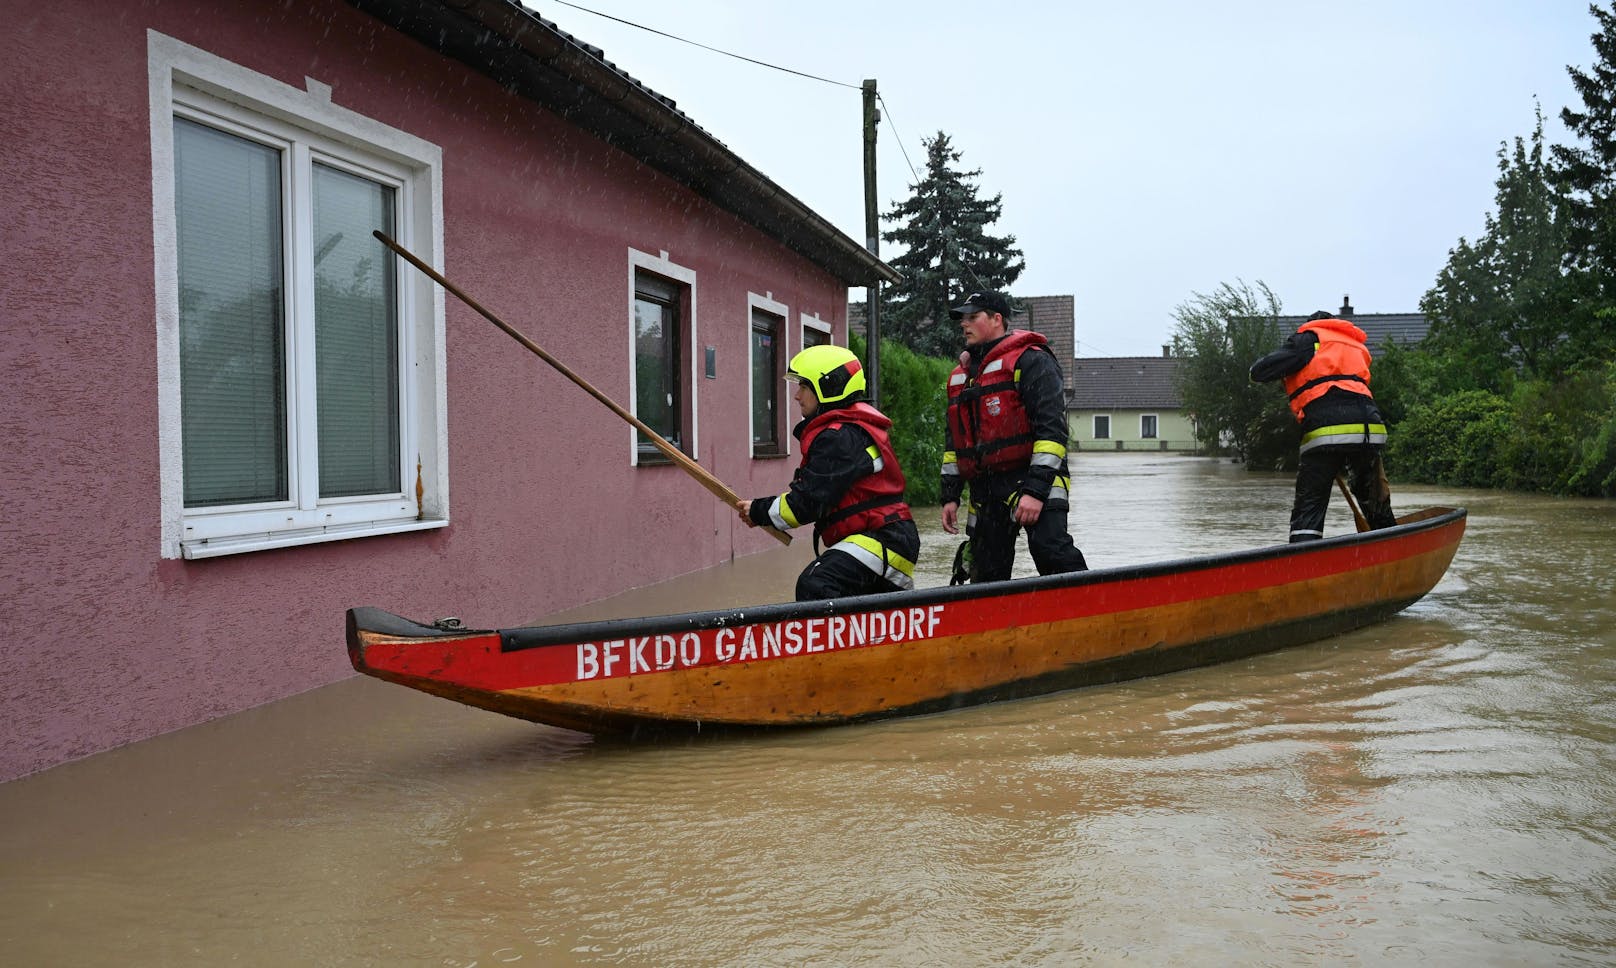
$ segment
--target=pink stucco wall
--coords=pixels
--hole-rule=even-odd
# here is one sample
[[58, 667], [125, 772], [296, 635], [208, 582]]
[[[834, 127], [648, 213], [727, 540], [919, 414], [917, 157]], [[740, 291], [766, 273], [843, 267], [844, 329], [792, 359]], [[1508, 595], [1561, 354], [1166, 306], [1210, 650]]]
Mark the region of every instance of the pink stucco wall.
[[718, 346], [719, 379], [698, 381], [702, 462], [744, 496], [779, 491], [791, 473], [789, 462], [750, 460], [747, 428], [747, 291], [768, 292], [792, 309], [842, 323], [847, 288], [832, 276], [635, 160], [338, 1], [9, 4], [0, 67], [9, 99], [0, 115], [0, 253], [6, 269], [0, 280], [0, 426], [6, 449], [0, 472], [0, 781], [349, 676], [342, 634], [343, 609], [365, 603], [419, 618], [455, 613], [477, 624], [511, 624], [770, 546], [673, 467], [629, 469], [622, 422], [453, 299], [447, 322], [451, 526], [441, 530], [191, 561], [160, 558], [155, 305], [146, 29], [150, 28], [299, 88], [307, 75], [332, 86], [334, 102], [444, 147], [445, 274], [613, 397], [627, 400], [627, 248], [660, 252], [697, 273], [699, 343]]

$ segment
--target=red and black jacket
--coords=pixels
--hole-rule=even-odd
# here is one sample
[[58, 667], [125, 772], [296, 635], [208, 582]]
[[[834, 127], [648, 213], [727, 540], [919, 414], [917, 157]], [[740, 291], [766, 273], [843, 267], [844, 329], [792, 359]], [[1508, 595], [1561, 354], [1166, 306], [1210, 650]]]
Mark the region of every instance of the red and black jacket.
[[798, 425], [794, 432], [802, 444], [803, 458], [786, 493], [752, 502], [751, 518], [756, 524], [788, 528], [811, 522], [815, 523], [815, 537], [830, 546], [853, 534], [872, 532], [894, 522], [912, 520], [912, 513], [903, 499], [905, 480], [889, 439], [890, 419], [866, 403], [862, 402], [823, 411]]
[[1031, 466], [1036, 442], [1046, 439], [1064, 451], [1067, 435], [1064, 391], [1057, 361], [1042, 334], [1017, 330], [990, 344], [952, 372], [948, 387], [947, 432], [944, 462], [943, 501], [957, 500], [965, 482], [983, 475], [1025, 473], [1022, 492], [1045, 500], [1056, 477], [1066, 474], [1064, 452], [1052, 467]]

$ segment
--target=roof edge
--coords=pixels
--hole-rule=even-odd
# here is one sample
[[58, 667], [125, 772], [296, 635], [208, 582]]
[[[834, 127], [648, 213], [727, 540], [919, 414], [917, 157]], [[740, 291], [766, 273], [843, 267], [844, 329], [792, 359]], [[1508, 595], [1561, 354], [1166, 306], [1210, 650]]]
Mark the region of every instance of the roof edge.
[[668, 176], [824, 268], [850, 286], [899, 281], [902, 275], [736, 154], [665, 99], [614, 66], [601, 53], [511, 0], [347, 0], [350, 4], [430, 48], [459, 61]]

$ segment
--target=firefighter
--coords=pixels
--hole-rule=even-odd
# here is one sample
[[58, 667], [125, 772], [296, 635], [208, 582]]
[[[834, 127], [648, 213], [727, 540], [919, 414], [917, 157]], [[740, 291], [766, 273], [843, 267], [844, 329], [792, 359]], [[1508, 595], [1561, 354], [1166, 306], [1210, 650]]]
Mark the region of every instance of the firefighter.
[[959, 533], [959, 504], [968, 482], [970, 490], [966, 545], [961, 545], [955, 580], [996, 581], [1011, 578], [1018, 532], [1025, 527], [1033, 561], [1040, 575], [1086, 570], [1087, 564], [1068, 530], [1070, 479], [1067, 451], [1068, 430], [1061, 366], [1041, 334], [1008, 329], [1012, 309], [1007, 295], [986, 290], [973, 293], [950, 313], [959, 323], [967, 346], [949, 380], [945, 448], [942, 466], [942, 526], [949, 535]]
[[737, 502], [741, 519], [749, 528], [763, 525], [785, 530], [813, 523], [816, 557], [798, 577], [795, 594], [798, 601], [911, 589], [920, 545], [918, 531], [904, 498], [905, 480], [889, 439], [891, 421], [865, 401], [866, 377], [856, 356], [846, 348], [824, 345], [807, 348], [791, 359], [786, 379], [795, 384], [794, 395], [804, 418], [792, 431], [800, 442], [803, 458], [786, 493]]
[[1395, 526], [1382, 459], [1388, 431], [1369, 390], [1371, 354], [1366, 344], [1366, 334], [1354, 324], [1321, 311], [1313, 313], [1281, 347], [1250, 366], [1250, 379], [1259, 383], [1281, 379], [1302, 434], [1289, 539], [1292, 543], [1321, 539], [1333, 480], [1345, 469], [1350, 471], [1350, 487], [1371, 529]]

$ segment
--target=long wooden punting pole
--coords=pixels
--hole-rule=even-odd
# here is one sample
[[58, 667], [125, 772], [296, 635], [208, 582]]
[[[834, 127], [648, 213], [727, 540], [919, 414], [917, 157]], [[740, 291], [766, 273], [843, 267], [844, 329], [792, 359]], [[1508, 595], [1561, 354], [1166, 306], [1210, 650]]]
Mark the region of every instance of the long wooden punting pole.
[[[581, 377], [526, 336], [485, 308], [431, 267], [378, 229], [372, 234], [385, 245], [536, 355], [641, 432], [666, 456], [710, 492], [734, 509], [740, 499], [735, 492], [692, 459], [669, 443], [658, 433]], [[765, 528], [769, 533], [784, 544], [791, 544], [791, 536], [773, 528]]]
[[1336, 478], [1336, 482], [1341, 492], [1345, 498], [1353, 515], [1357, 531], [1361, 533], [1371, 530], [1369, 523], [1361, 510], [1357, 501], [1349, 488], [1344, 475], [1338, 474]]

